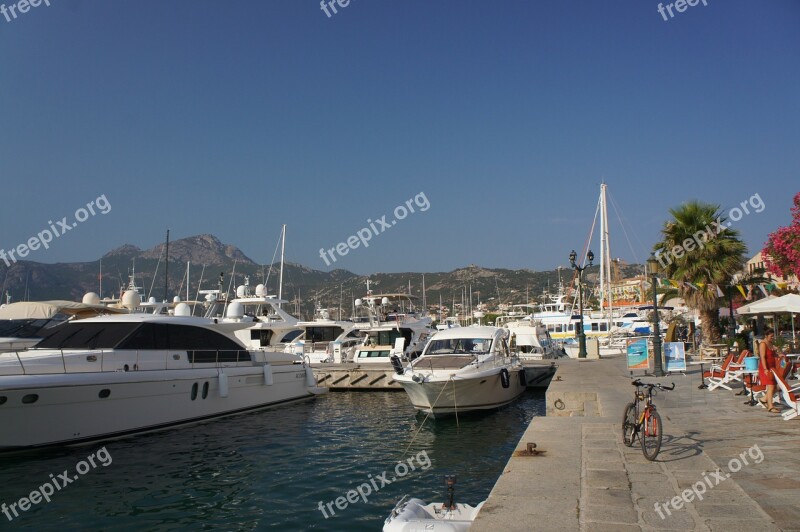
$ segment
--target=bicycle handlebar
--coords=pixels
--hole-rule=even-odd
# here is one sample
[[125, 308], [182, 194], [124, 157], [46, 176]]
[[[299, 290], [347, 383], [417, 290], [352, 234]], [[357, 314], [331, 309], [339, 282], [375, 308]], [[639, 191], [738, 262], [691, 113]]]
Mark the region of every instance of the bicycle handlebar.
[[675, 383], [673, 382], [671, 387], [665, 386], [659, 383], [645, 383], [638, 379], [634, 381], [631, 384], [637, 387], [647, 387], [652, 390], [653, 388], [657, 388], [664, 391], [670, 391], [675, 389]]

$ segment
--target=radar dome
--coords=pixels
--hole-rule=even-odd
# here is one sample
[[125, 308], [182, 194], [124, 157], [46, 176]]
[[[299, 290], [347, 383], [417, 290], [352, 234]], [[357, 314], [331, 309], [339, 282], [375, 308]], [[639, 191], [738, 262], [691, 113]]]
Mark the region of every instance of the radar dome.
[[134, 290], [130, 290], [123, 293], [122, 299], [122, 306], [127, 309], [132, 311], [141, 304], [141, 299], [138, 293]]
[[238, 302], [233, 302], [228, 305], [226, 312], [226, 318], [238, 319], [243, 317], [244, 313], [243, 305]]
[[177, 304], [174, 310], [174, 316], [188, 317], [192, 315], [191, 308], [188, 304], [182, 302]]
[[173, 299], [173, 303], [180, 303], [181, 301], [180, 296], [175, 296]]
[[89, 292], [84, 295], [82, 299], [82, 303], [90, 305], [96, 305], [100, 303], [100, 298], [97, 294], [93, 292]]
[[387, 297], [383, 297], [381, 300], [381, 304], [385, 306], [389, 304], [389, 299]]
[[359, 298], [355, 300], [355, 306], [358, 307], [362, 306], [363, 303], [361, 299]]
[[264, 284], [258, 284], [255, 289], [256, 296], [261, 297], [267, 296], [266, 295], [266, 288]]
[[236, 294], [238, 298], [242, 298], [245, 297], [245, 286], [243, 285], [239, 285], [236, 290]]

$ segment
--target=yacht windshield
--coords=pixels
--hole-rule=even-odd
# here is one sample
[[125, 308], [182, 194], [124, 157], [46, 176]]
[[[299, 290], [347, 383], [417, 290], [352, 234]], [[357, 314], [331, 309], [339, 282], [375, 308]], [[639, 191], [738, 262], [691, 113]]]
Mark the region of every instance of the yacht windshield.
[[454, 338], [452, 339], [435, 339], [431, 341], [425, 353], [428, 355], [451, 354], [484, 354], [489, 352], [491, 348], [492, 339], [484, 338]]
[[24, 319], [20, 320], [4, 320], [0, 321], [0, 337], [32, 338], [44, 335], [44, 329], [55, 325], [63, 321], [63, 319], [56, 320], [52, 319]]

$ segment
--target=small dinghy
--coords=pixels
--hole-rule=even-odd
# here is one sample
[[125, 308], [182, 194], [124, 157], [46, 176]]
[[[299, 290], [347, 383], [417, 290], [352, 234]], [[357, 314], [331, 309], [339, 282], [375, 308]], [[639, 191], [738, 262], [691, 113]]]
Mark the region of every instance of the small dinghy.
[[445, 480], [448, 488], [449, 502], [428, 504], [417, 498], [409, 498], [407, 494], [399, 501], [386, 520], [383, 528], [383, 532], [409, 532], [421, 530], [430, 531], [457, 532], [467, 531], [469, 529], [485, 501], [481, 502], [476, 506], [454, 502], [454, 492], [455, 476], [446, 476]]

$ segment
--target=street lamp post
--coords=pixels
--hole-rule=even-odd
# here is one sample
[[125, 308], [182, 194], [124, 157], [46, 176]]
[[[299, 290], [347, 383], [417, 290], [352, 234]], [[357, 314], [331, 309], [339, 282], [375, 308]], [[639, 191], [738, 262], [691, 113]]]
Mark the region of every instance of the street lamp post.
[[576, 263], [577, 253], [573, 249], [569, 256], [571, 267], [578, 272], [579, 307], [579, 330], [578, 332], [579, 348], [578, 358], [587, 358], [586, 345], [586, 341], [584, 329], [583, 314], [583, 299], [582, 276], [584, 269], [592, 266], [594, 255], [590, 249], [587, 254], [588, 265], [580, 266]]
[[653, 292], [654, 326], [654, 337], [653, 341], [654, 359], [654, 377], [662, 377], [666, 375], [663, 369], [663, 364], [662, 359], [663, 355], [662, 350], [662, 344], [660, 332], [660, 326], [657, 302], [657, 283], [658, 261], [652, 253], [647, 262], [652, 281]]

